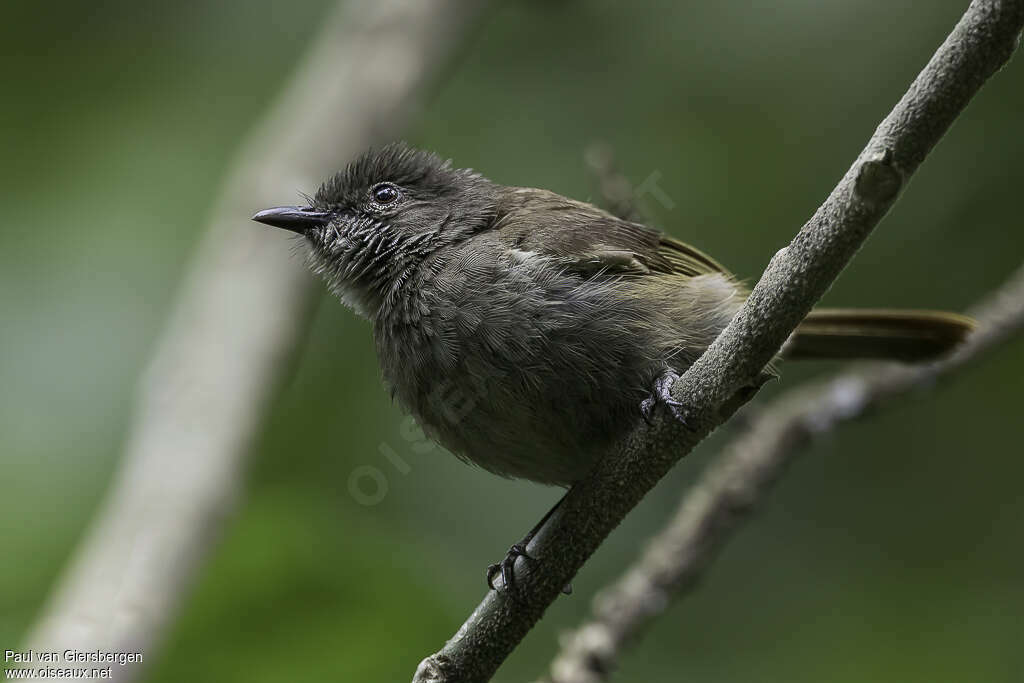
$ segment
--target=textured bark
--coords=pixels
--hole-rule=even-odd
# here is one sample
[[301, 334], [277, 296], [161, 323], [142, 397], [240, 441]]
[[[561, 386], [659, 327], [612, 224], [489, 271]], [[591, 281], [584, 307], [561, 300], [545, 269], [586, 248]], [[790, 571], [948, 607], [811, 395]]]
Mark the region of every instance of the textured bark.
[[1012, 279], [973, 311], [980, 326], [952, 356], [939, 362], [922, 366], [874, 365], [843, 372], [834, 378], [788, 392], [757, 415], [749, 429], [731, 443], [688, 492], [671, 522], [653, 539], [645, 553], [616, 582], [600, 592], [594, 600], [591, 618], [562, 640], [562, 650], [552, 664], [547, 683], [597, 683], [607, 679], [624, 647], [648, 624], [662, 614], [672, 601], [692, 590], [718, 552], [789, 465], [812, 440], [846, 422], [858, 419], [923, 388], [934, 389], [939, 379], [965, 366], [1000, 344], [1013, 338], [1024, 329], [1024, 266]]

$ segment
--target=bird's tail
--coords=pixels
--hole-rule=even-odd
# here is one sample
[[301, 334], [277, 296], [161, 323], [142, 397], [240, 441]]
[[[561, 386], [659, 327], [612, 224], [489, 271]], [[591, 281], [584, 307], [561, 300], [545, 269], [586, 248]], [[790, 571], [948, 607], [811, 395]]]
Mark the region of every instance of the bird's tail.
[[974, 319], [951, 312], [919, 310], [865, 309], [816, 309], [809, 314], [782, 348], [782, 357], [790, 359], [886, 359], [913, 362], [928, 361], [944, 355], [961, 343], [976, 326]]

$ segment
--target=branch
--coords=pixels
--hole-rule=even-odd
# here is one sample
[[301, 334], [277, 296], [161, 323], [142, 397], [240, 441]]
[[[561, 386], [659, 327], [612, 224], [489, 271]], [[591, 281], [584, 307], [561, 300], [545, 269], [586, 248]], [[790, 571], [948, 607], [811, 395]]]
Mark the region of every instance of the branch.
[[934, 386], [934, 380], [954, 372], [1024, 330], [1024, 266], [1012, 279], [974, 311], [980, 328], [949, 358], [927, 366], [876, 365], [845, 372], [829, 380], [788, 392], [755, 418], [749, 430], [732, 442], [687, 494], [669, 525], [653, 538], [645, 554], [616, 582], [594, 598], [592, 618], [562, 639], [562, 651], [552, 663], [549, 682], [558, 683], [596, 683], [607, 679], [623, 646], [647, 624], [667, 608], [671, 599], [691, 591], [722, 547], [797, 455], [816, 437], [919, 388]]
[[788, 247], [777, 253], [741, 310], [713, 344], [673, 387], [673, 397], [686, 408], [685, 426], [659, 412], [650, 428], [640, 424], [599, 463], [592, 474], [571, 489], [563, 503], [532, 541], [527, 551], [540, 560], [538, 572], [519, 562], [515, 592], [491, 591], [443, 649], [421, 661], [413, 683], [475, 683], [488, 680], [604, 539], [669, 469], [727, 417], [724, 403], [745, 386], [755, 385], [760, 372], [853, 256], [860, 245], [893, 204], [902, 187], [979, 88], [1013, 54], [1024, 19], [1024, 0], [974, 0], [956, 27], [876, 131], [849, 171]]
[[[144, 652], [148, 660], [238, 496], [242, 466], [306, 328], [315, 289], [303, 263], [282, 243], [284, 237], [253, 226], [248, 219], [255, 209], [279, 203], [298, 188], [308, 188], [364, 148], [394, 137], [416, 109], [423, 91], [485, 5], [485, 0], [355, 0], [344, 3], [328, 18], [307, 57], [266, 118], [245, 143], [226, 182], [171, 319], [144, 378], [122, 464], [111, 491], [28, 641], [35, 651], [92, 650]], [[128, 680], [138, 674], [138, 666], [113, 667], [114, 680]]]

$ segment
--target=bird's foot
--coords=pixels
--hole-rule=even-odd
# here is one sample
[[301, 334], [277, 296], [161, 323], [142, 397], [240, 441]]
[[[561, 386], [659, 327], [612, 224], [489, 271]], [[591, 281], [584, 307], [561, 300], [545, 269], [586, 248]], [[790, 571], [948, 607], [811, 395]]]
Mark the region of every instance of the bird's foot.
[[[552, 515], [556, 512], [565, 500], [564, 495], [541, 519], [520, 542], [512, 546], [508, 551], [504, 559], [500, 563], [490, 565], [487, 569], [486, 576], [487, 584], [491, 590], [498, 590], [494, 583], [494, 579], [500, 574], [502, 579], [501, 587], [507, 591], [513, 591], [515, 584], [514, 570], [517, 559], [521, 557], [529, 564], [538, 564], [539, 560], [530, 555], [527, 550], [530, 543]], [[561, 591], [566, 594], [572, 594], [572, 584], [567, 584]]]
[[[494, 579], [500, 574], [502, 578], [501, 587], [507, 590], [513, 589], [515, 584], [514, 569], [516, 559], [520, 557], [532, 564], [537, 564], [538, 560], [528, 554], [524, 543], [517, 543], [511, 547], [502, 562], [489, 565], [486, 573], [488, 586], [492, 590], [498, 590], [494, 583]], [[563, 594], [569, 595], [573, 593], [572, 583], [565, 585], [562, 589]]]
[[500, 573], [502, 580], [502, 586], [507, 590], [514, 588], [514, 568], [516, 560], [520, 557], [529, 562], [534, 564], [538, 561], [528, 554], [525, 543], [517, 543], [510, 547], [504, 559], [500, 563], [488, 565], [486, 574], [488, 587], [492, 590], [497, 590], [494, 584], [495, 577]]
[[647, 423], [651, 424], [654, 411], [658, 404], [662, 404], [669, 408], [675, 418], [681, 423], [686, 424], [683, 404], [673, 398], [671, 392], [672, 386], [681, 376], [671, 370], [667, 370], [656, 379], [651, 395], [642, 401], [640, 407], [641, 415]]

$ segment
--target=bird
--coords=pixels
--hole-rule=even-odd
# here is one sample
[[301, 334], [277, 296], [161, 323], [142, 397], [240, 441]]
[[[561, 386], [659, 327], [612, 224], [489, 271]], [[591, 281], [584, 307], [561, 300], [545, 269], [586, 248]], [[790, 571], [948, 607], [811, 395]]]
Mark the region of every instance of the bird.
[[[596, 206], [543, 189], [502, 185], [436, 154], [396, 142], [366, 152], [329, 177], [302, 206], [281, 206], [258, 211], [252, 220], [300, 234], [310, 266], [345, 305], [370, 322], [383, 379], [399, 405], [414, 416], [426, 434], [457, 457], [501, 476], [568, 488], [585, 478], [615, 439], [662, 406], [685, 420], [670, 394], [672, 383], [700, 356], [736, 314], [749, 293], [741, 281], [708, 254], [653, 227], [614, 216]], [[972, 319], [949, 311], [870, 309], [815, 309], [784, 345], [784, 359], [869, 358], [921, 362], [943, 356], [960, 343], [974, 327]], [[487, 568], [489, 586], [499, 572], [506, 587], [512, 586], [516, 557], [529, 557], [525, 547], [550, 513], [498, 563]]]

